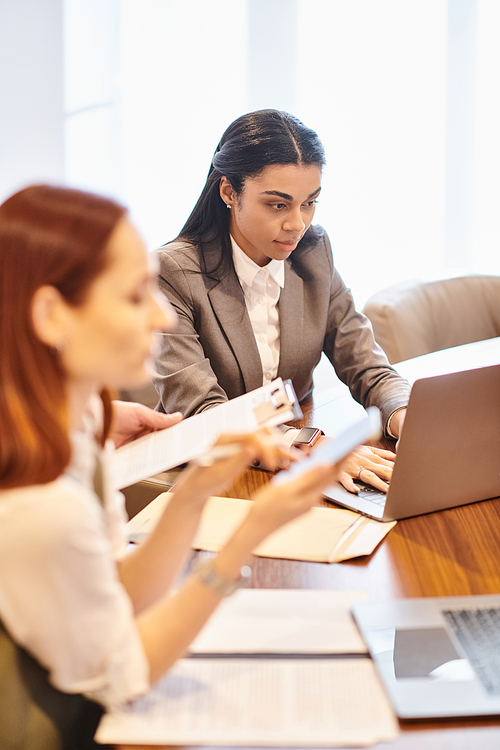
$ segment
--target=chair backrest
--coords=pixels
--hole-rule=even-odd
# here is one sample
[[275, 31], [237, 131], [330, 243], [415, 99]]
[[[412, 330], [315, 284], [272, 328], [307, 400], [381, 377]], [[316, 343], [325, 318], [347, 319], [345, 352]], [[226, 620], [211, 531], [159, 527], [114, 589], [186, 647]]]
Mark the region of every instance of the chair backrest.
[[0, 749], [7, 750], [97, 750], [93, 737], [103, 709], [96, 704], [86, 700], [82, 695], [63, 693], [49, 683], [48, 672], [29, 654], [15, 643], [0, 620]]
[[386, 353], [390, 362], [394, 363], [442, 349], [500, 336], [500, 276], [466, 276], [430, 282], [414, 281], [400, 283], [378, 292], [369, 299], [363, 310], [372, 323], [375, 338]]

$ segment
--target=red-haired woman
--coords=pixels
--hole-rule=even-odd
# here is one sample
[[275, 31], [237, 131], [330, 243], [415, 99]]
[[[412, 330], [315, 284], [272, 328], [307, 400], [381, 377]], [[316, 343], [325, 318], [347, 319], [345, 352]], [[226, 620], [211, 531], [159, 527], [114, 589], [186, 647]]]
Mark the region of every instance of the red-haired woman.
[[[54, 719], [69, 747], [86, 747], [92, 740], [94, 718], [85, 724], [92, 706], [112, 707], [139, 696], [180, 657], [228, 588], [239, 579], [240, 569], [253, 549], [265, 536], [318, 501], [322, 489], [334, 480], [335, 468], [323, 466], [276, 488], [267, 488], [257, 494], [250, 515], [207, 570], [194, 572], [174, 597], [167, 595], [173, 580], [184, 566], [206, 497], [219, 492], [257, 457], [273, 469], [285, 455], [267, 436], [247, 435], [220, 438], [238, 446], [233, 455], [208, 467], [192, 466], [184, 473], [155, 531], [143, 545], [125, 555], [123, 498], [109, 489], [105, 472], [112, 410], [105, 388], [133, 387], [144, 382], [154, 330], [172, 328], [175, 315], [158, 306], [144, 244], [121, 205], [81, 191], [36, 185], [14, 195], [0, 207], [0, 618], [5, 638], [46, 671], [46, 689], [61, 697], [78, 696], [79, 704], [71, 704]], [[33, 725], [11, 714], [0, 717], [0, 746], [8, 748], [15, 730], [28, 747]]]

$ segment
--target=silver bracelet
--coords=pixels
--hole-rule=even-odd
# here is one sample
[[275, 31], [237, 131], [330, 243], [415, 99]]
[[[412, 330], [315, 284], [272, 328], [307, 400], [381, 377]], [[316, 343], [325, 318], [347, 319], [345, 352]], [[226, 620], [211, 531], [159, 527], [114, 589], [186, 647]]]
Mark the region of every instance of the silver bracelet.
[[240, 572], [240, 576], [236, 581], [227, 579], [216, 570], [213, 565], [213, 559], [209, 559], [201, 562], [195, 569], [195, 574], [202, 583], [212, 589], [214, 592], [223, 597], [231, 595], [241, 584], [241, 583], [251, 575], [251, 570], [248, 566], [244, 566]]

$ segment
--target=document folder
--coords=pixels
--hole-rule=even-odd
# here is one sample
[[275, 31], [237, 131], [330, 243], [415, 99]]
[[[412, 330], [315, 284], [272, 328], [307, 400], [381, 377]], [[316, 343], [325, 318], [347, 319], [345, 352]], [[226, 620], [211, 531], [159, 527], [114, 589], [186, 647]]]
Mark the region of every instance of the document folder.
[[271, 427], [300, 418], [302, 414], [291, 381], [278, 378], [271, 383], [241, 396], [206, 410], [164, 430], [153, 432], [119, 448], [113, 453], [111, 465], [113, 488], [118, 489], [129, 486], [137, 482], [190, 461], [208, 451], [220, 434], [224, 433], [252, 431], [265, 426]]

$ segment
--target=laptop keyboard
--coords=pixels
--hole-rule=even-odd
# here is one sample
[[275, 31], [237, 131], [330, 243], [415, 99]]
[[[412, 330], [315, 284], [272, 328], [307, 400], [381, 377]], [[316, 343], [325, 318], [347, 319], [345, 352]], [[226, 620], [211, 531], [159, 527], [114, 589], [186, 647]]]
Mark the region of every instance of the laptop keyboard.
[[490, 695], [500, 695], [500, 608], [447, 610], [442, 612], [447, 623], [451, 628], [462, 646], [482, 684]]
[[362, 498], [376, 505], [383, 507], [386, 503], [387, 495], [381, 491], [355, 480], [355, 484], [359, 487], [358, 497]]

